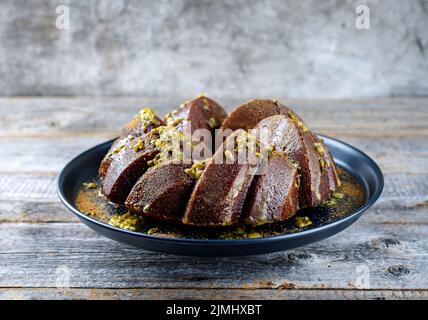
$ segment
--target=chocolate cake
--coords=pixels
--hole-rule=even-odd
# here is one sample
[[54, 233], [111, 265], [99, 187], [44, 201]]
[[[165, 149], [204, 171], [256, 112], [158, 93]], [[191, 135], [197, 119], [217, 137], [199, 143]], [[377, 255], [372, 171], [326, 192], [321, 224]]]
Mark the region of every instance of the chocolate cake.
[[[185, 103], [161, 119], [151, 109], [144, 109], [127, 124], [100, 165], [99, 174], [102, 179], [102, 190], [109, 200], [124, 204], [131, 213], [161, 221], [172, 221], [189, 225], [207, 227], [220, 227], [241, 224], [258, 225], [283, 221], [293, 216], [299, 209], [314, 207], [329, 199], [340, 184], [333, 158], [322, 140], [308, 129], [302, 119], [289, 108], [275, 100], [251, 100], [239, 106], [228, 115], [218, 103], [203, 95]], [[221, 139], [217, 151], [214, 145], [215, 129], [219, 128], [233, 132], [226, 138]], [[201, 140], [193, 134], [202, 128], [211, 135], [209, 140]], [[196, 159], [191, 155], [200, 145], [207, 152]], [[168, 144], [170, 137], [179, 139], [179, 143], [174, 145]], [[190, 153], [184, 152], [188, 144]], [[245, 154], [245, 161], [241, 161], [241, 155]]]

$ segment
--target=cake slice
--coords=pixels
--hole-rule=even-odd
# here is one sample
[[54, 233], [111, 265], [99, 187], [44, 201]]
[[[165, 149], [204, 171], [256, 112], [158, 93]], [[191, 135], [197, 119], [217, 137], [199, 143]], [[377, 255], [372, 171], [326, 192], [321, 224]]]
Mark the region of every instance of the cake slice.
[[134, 137], [138, 137], [145, 134], [149, 132], [153, 129], [163, 124], [163, 122], [156, 114], [152, 109], [148, 108], [144, 108], [137, 113], [132, 120], [125, 125], [122, 130], [121, 137], [126, 137], [130, 135]]
[[248, 194], [245, 206], [243, 219], [244, 223], [249, 224], [254, 226], [286, 220], [295, 214], [299, 208], [298, 201], [299, 186], [298, 182], [299, 176], [296, 164], [292, 163], [283, 153], [273, 151], [269, 158], [268, 165], [263, 175], [256, 175], [253, 180]]
[[148, 168], [148, 162], [155, 158], [159, 151], [150, 143], [152, 139], [152, 134], [147, 134], [134, 139], [128, 139], [122, 148], [112, 158], [104, 177], [102, 184], [103, 192], [108, 199], [114, 202], [123, 203], [135, 183], [139, 178]]
[[275, 115], [287, 115], [290, 110], [289, 108], [283, 105], [276, 100], [258, 99], [254, 99], [246, 102], [234, 109], [226, 118], [221, 125], [221, 129], [225, 130], [228, 129], [234, 130], [241, 129], [248, 130], [254, 128], [259, 122], [265, 118]]
[[121, 135], [116, 141], [114, 141], [110, 149], [102, 161], [99, 168], [99, 175], [102, 179], [105, 176], [110, 165], [113, 160], [117, 155], [125, 146], [129, 145], [131, 141], [137, 137], [143, 136], [148, 134], [151, 130], [163, 124], [162, 120], [158, 117], [152, 109], [148, 108], [144, 108], [137, 113], [131, 121], [126, 124], [122, 130]]
[[[211, 134], [215, 128], [219, 126], [226, 114], [222, 107], [211, 99], [202, 96], [183, 104], [179, 109], [168, 114], [163, 121], [158, 118], [151, 109], [144, 109], [128, 123], [122, 131], [122, 138], [117, 140], [100, 165], [99, 173], [103, 180], [103, 191], [108, 199], [115, 202], [121, 202], [125, 201], [134, 184], [149, 167], [158, 165], [165, 161], [184, 157], [184, 136], [192, 134], [198, 129], [206, 129]], [[173, 145], [172, 139], [178, 141], [179, 145]], [[211, 142], [209, 152], [206, 157], [211, 155]]]
[[114, 141], [107, 154], [106, 154], [101, 162], [98, 173], [100, 178], [104, 178], [111, 163], [116, 156], [126, 145], [130, 144], [130, 141], [134, 139], [134, 137], [121, 137]]
[[276, 115], [262, 120], [255, 128], [260, 134], [259, 139], [263, 142], [268, 142], [278, 151], [283, 153], [299, 166], [300, 179], [299, 192], [299, 208], [314, 207], [330, 197], [330, 185], [328, 173], [323, 164], [324, 159], [319, 149], [314, 135], [310, 133], [306, 127], [302, 127], [300, 122], [284, 115]]
[[257, 161], [257, 150], [249, 150], [247, 154], [248, 156], [248, 161], [240, 161], [238, 152], [243, 144], [239, 142], [246, 139], [250, 136], [243, 130], [236, 130], [233, 134], [228, 137], [221, 147], [208, 162], [202, 174], [198, 180], [194, 188], [184, 214], [183, 221], [184, 224], [210, 227], [229, 226], [237, 223], [241, 215], [245, 199], [252, 180], [259, 165], [259, 161]]
[[199, 129], [204, 129], [208, 130], [212, 133], [214, 133], [214, 129], [218, 128], [226, 117], [227, 115], [224, 109], [215, 101], [207, 97], [202, 95], [190, 101], [185, 102], [176, 110], [165, 116], [166, 123], [177, 123], [177, 129], [186, 132], [186, 127], [190, 127], [190, 133], [192, 134]]
[[192, 166], [174, 161], [168, 161], [148, 170], [137, 182], [132, 189], [127, 198], [125, 204], [129, 211], [141, 215], [163, 221], [181, 221], [184, 210], [193, 188], [195, 178], [185, 172]]
[[[188, 158], [184, 152], [179, 152], [179, 159], [165, 160], [164, 153], [169, 151], [167, 141], [162, 139], [163, 128], [159, 126], [160, 137], [157, 141], [153, 141], [161, 153], [159, 157], [154, 159], [154, 167], [150, 168], [138, 181], [131, 191], [126, 201], [127, 208], [132, 212], [163, 221], [181, 220], [195, 181], [200, 175], [204, 166], [204, 162]], [[204, 97], [199, 97], [189, 102], [184, 104], [175, 112], [170, 113], [165, 118], [168, 135], [181, 134], [183, 139], [186, 134], [193, 133], [199, 129], [206, 129], [211, 135], [215, 128], [219, 126], [225, 115], [224, 109], [211, 99]], [[212, 154], [211, 144], [206, 148], [210, 152], [201, 158], [204, 159]]]
[[340, 182], [333, 159], [328, 149], [325, 145], [322, 140], [309, 130], [307, 126], [300, 117], [289, 108], [285, 106], [276, 100], [257, 99], [255, 100], [251, 100], [239, 106], [223, 121], [221, 128], [222, 130], [229, 129], [235, 130], [241, 128], [247, 130], [253, 128], [262, 120], [268, 117], [276, 115], [285, 115], [294, 121], [305, 134], [314, 136], [312, 138], [318, 146], [317, 148], [320, 153], [320, 160], [321, 164], [328, 172], [328, 176], [330, 188], [331, 191], [336, 190], [337, 186], [340, 186]]

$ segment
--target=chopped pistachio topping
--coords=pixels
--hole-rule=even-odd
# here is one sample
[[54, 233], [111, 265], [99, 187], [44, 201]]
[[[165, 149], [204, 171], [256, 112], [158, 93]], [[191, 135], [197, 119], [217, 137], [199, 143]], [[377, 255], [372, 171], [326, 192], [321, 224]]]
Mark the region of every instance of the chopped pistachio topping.
[[319, 155], [323, 155], [324, 153], [324, 149], [322, 143], [318, 142], [317, 142], [315, 143], [314, 144], [315, 148]]
[[319, 163], [321, 171], [324, 171], [326, 166], [326, 164], [324, 160], [324, 158], [320, 157], [319, 159]]
[[136, 144], [134, 146], [134, 151], [137, 152], [140, 150], [142, 150], [144, 147], [144, 142], [142, 140], [138, 140]]
[[156, 119], [156, 115], [154, 111], [152, 109], [148, 108], [143, 108], [137, 115], [137, 116], [140, 120], [142, 129], [145, 130], [149, 127], [148, 126], [152, 124], [156, 126], [159, 125], [159, 121]]
[[292, 161], [294, 160], [289, 159], [291, 164], [296, 170], [300, 170], [300, 164], [296, 161]]
[[[184, 119], [179, 118], [169, 122], [170, 125], [160, 126], [151, 130], [150, 134], [155, 135], [156, 138], [152, 138], [150, 142], [151, 145], [155, 146], [159, 153], [154, 159], [150, 160], [147, 164], [150, 166], [155, 166], [162, 163], [167, 160], [175, 160], [184, 158], [184, 152], [182, 149], [182, 142], [187, 140], [184, 134], [181, 130], [177, 129], [176, 125]], [[166, 121], [168, 124], [168, 117], [166, 117]]]
[[312, 221], [306, 216], [297, 216], [295, 219], [295, 225], [300, 228], [302, 228], [307, 226], [312, 225]]
[[327, 206], [331, 206], [336, 205], [336, 200], [334, 198], [330, 198], [330, 199], [323, 202], [322, 205]]
[[97, 184], [94, 182], [91, 182], [87, 183], [83, 183], [83, 186], [87, 189], [95, 189], [97, 188]]
[[236, 136], [236, 152], [242, 151], [255, 152], [256, 147], [260, 145], [259, 141], [258, 141], [256, 136], [243, 131], [244, 132], [242, 132]]
[[229, 150], [225, 150], [224, 154], [226, 157], [228, 159], [232, 161], [234, 161], [234, 157], [231, 151]]
[[245, 229], [241, 227], [238, 227], [233, 231], [239, 234], [241, 234], [245, 233]]
[[321, 171], [325, 171], [324, 170], [327, 164], [324, 158], [324, 148], [322, 143], [320, 142], [315, 142], [314, 145], [315, 149], [319, 156], [319, 162]]
[[161, 163], [163, 161], [161, 160], [162, 154], [160, 153], [158, 154], [151, 160], [147, 162], [147, 165], [151, 167], [155, 166]]
[[297, 175], [296, 182], [295, 181], [295, 185], [298, 189], [300, 186], [300, 175], [301, 174]]
[[114, 149], [113, 152], [115, 154], [120, 152], [125, 146], [125, 144], [121, 145]]
[[187, 100], [186, 101], [182, 103], [179, 107], [181, 109], [185, 108], [189, 103], [191, 101]]
[[184, 170], [186, 174], [188, 174], [191, 178], [198, 179], [199, 179], [202, 174], [206, 164], [205, 161], [206, 160], [200, 161], [196, 161], [196, 159], [191, 167]]
[[339, 192], [333, 192], [332, 195], [333, 198], [338, 199], [342, 199], [344, 198], [344, 194]]
[[181, 118], [175, 118], [172, 116], [168, 116], [168, 115], [165, 117], [167, 126], [171, 127], [175, 127], [179, 124], [185, 119]]
[[288, 113], [289, 118], [301, 129], [303, 133], [308, 132], [309, 130], [306, 125], [302, 122], [294, 112], [290, 111]]
[[147, 234], [152, 235], [158, 232], [159, 232], [159, 228], [155, 227], [150, 229], [147, 231]]
[[210, 106], [208, 100], [204, 98], [203, 100], [202, 98], [202, 104], [204, 109], [206, 110], [210, 110]]
[[218, 126], [216, 119], [214, 117], [210, 117], [207, 121], [207, 125], [208, 124], [210, 128], [214, 128]]
[[109, 221], [109, 224], [113, 226], [128, 230], [136, 231], [140, 230], [142, 226], [144, 223], [144, 219], [141, 217], [128, 212], [122, 215], [113, 215]]
[[250, 239], [254, 238], [258, 238], [263, 237], [261, 236], [263, 235], [258, 232], [249, 232], [251, 233], [247, 233], [247, 238], [251, 238]]

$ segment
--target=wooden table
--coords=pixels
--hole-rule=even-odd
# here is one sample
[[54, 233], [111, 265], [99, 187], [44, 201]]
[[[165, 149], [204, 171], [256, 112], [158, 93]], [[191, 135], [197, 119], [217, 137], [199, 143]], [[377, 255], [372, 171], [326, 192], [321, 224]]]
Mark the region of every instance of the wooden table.
[[[361, 149], [377, 161], [385, 174], [385, 187], [381, 200], [357, 222], [343, 232], [323, 241], [290, 251], [257, 256], [218, 258], [177, 256], [150, 252], [123, 245], [98, 235], [80, 222], [62, 206], [56, 194], [55, 178], [66, 162], [85, 149], [115, 136], [120, 128], [140, 107], [150, 105], [163, 114], [182, 101], [150, 98], [23, 98], [0, 98], [0, 299], [40, 298], [113, 299], [180, 298], [232, 298], [310, 299], [315, 298], [428, 298], [428, 99], [418, 98], [346, 101], [283, 100], [301, 114], [314, 131], [339, 138]], [[238, 101], [234, 99], [219, 99], [230, 110]]]

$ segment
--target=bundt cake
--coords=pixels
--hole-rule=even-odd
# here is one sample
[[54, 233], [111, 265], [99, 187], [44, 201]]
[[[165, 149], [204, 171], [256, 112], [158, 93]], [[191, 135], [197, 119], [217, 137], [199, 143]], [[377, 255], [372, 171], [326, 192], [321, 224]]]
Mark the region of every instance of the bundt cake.
[[[124, 204], [131, 213], [161, 221], [172, 221], [188, 225], [208, 227], [217, 227], [241, 224], [258, 225], [283, 221], [293, 216], [299, 209], [317, 206], [329, 199], [340, 183], [333, 159], [326, 146], [291, 109], [274, 100], [252, 100], [241, 105], [228, 115], [220, 105], [210, 98], [201, 96], [187, 102], [161, 119], [150, 109], [142, 109], [122, 130], [122, 134], [112, 145], [110, 150], [101, 163], [99, 170], [104, 195], [111, 201]], [[218, 137], [218, 132], [227, 132], [231, 135]], [[197, 134], [199, 130], [205, 132], [203, 140]]]
[[164, 221], [180, 221], [182, 217], [187, 202], [193, 189], [195, 178], [186, 173], [191, 166], [190, 164], [178, 163], [174, 161], [168, 161], [155, 167], [148, 169], [146, 173], [139, 178], [126, 199], [125, 205], [131, 212]]
[[276, 115], [264, 119], [254, 128], [260, 132], [260, 139], [264, 141], [268, 141], [273, 144], [276, 150], [286, 155], [299, 166], [300, 176], [299, 199], [299, 207], [301, 208], [317, 206], [321, 202], [329, 198], [330, 194], [329, 182], [327, 172], [323, 166], [321, 150], [314, 140], [312, 134], [308, 134], [309, 132], [299, 127], [298, 123], [289, 117], [281, 115]]
[[223, 122], [221, 126], [222, 130], [230, 129], [234, 130], [241, 129], [248, 130], [253, 128], [262, 120], [268, 117], [275, 115], [288, 115], [290, 109], [282, 104], [276, 100], [259, 99], [255, 99], [246, 102], [235, 108]]
[[247, 139], [245, 130], [239, 129], [227, 138], [222, 147], [219, 148], [211, 159], [207, 164], [196, 184], [186, 208], [183, 220], [184, 224], [203, 226], [229, 226], [237, 223], [242, 211], [247, 192], [253, 179], [258, 163], [255, 159], [257, 150], [247, 152], [250, 161], [238, 161], [238, 149], [244, 145]]
[[109, 158], [105, 159], [109, 164], [104, 177], [102, 186], [104, 193], [108, 199], [114, 202], [124, 202], [131, 189], [140, 176], [145, 172], [148, 166], [148, 162], [152, 160], [159, 152], [156, 147], [150, 144], [152, 138], [152, 134], [143, 135], [137, 138], [129, 137], [120, 149]]
[[[209, 130], [211, 136], [214, 129], [218, 127], [226, 116], [224, 109], [211, 99], [201, 96], [189, 102], [185, 102], [176, 110], [166, 115], [163, 121], [150, 109], [146, 108], [139, 112], [125, 127], [120, 138], [114, 142], [112, 148], [101, 163], [99, 173], [103, 180], [103, 192], [109, 200], [116, 202], [124, 202], [135, 183], [147, 169], [173, 157], [182, 157], [185, 151], [181, 141], [185, 141], [184, 136], [192, 137], [196, 130], [201, 129]], [[170, 150], [172, 144], [171, 141], [181, 143], [175, 150]], [[212, 149], [211, 142], [209, 148]]]
[[301, 186], [299, 189], [299, 208], [314, 207], [330, 197], [331, 192], [336, 190], [340, 183], [336, 168], [330, 153], [322, 140], [309, 130], [307, 126], [300, 117], [289, 108], [283, 105], [276, 100], [251, 100], [239, 106], [226, 118], [222, 124], [221, 129], [225, 130], [230, 129], [235, 130], [241, 128], [248, 130], [253, 128], [259, 131], [260, 139], [269, 143], [273, 143], [276, 149], [280, 150], [293, 160], [300, 166], [301, 178]]
[[254, 225], [258, 225], [286, 220], [297, 212], [299, 208], [298, 194], [299, 188], [299, 177], [298, 168], [284, 153], [273, 151], [269, 158], [267, 168], [265, 174], [256, 175], [253, 180], [248, 195], [242, 218], [246, 224]]
[[145, 108], [138, 112], [131, 121], [126, 124], [122, 130], [121, 136], [115, 141], [107, 154], [101, 163], [99, 171], [99, 176], [103, 178], [105, 175], [112, 161], [116, 156], [126, 145], [130, 144], [130, 141], [136, 138], [147, 134], [154, 128], [162, 124], [161, 119], [149, 108]]

